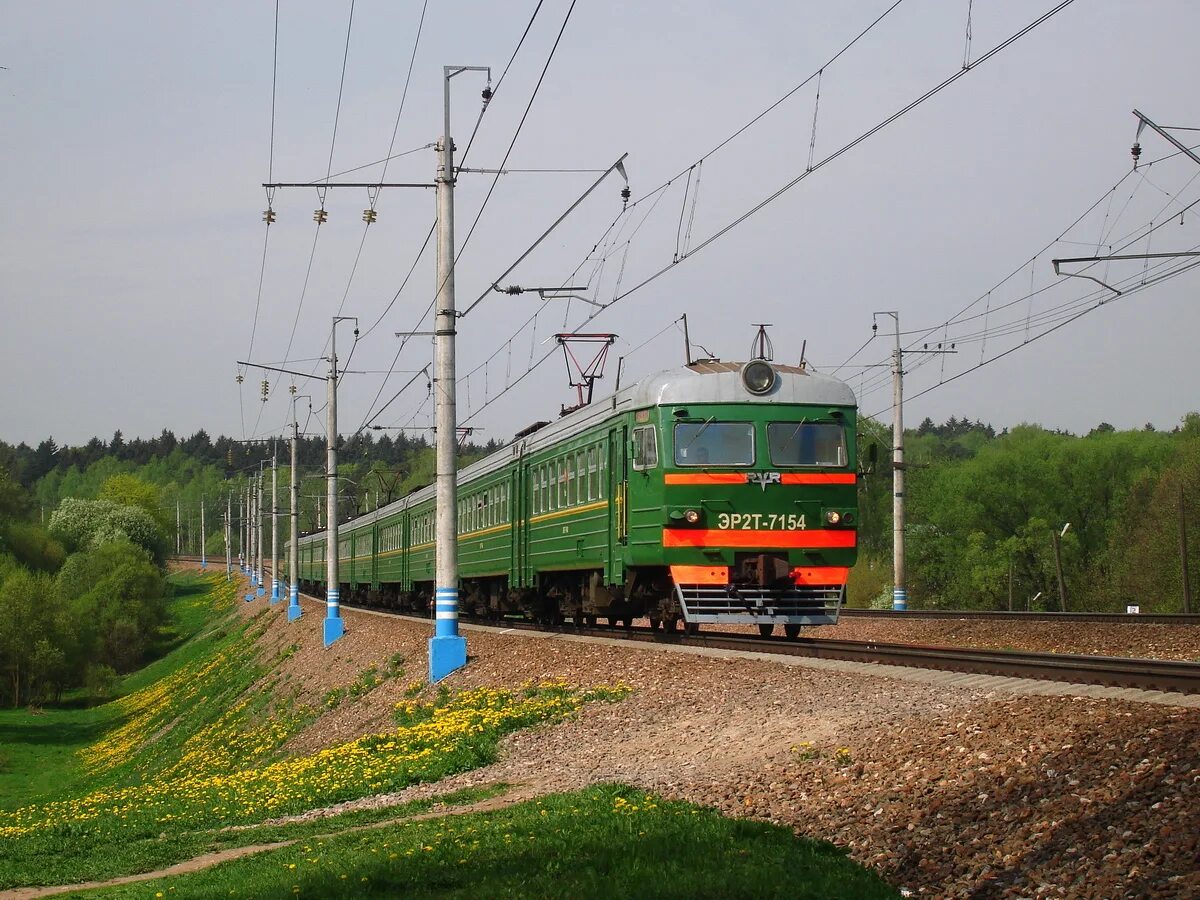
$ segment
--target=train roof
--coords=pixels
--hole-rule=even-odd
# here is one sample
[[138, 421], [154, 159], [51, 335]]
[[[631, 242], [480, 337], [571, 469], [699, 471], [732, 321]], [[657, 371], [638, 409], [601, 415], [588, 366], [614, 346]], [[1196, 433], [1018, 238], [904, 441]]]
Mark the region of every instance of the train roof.
[[[849, 386], [838, 379], [795, 366], [771, 363], [779, 376], [774, 387], [764, 395], [751, 394], [742, 384], [741, 371], [745, 363], [702, 360], [689, 365], [671, 368], [646, 376], [634, 384], [533, 431], [525, 430], [510, 444], [460, 471], [460, 480], [474, 480], [504, 467], [514, 456], [539, 452], [589, 430], [615, 414], [651, 406], [742, 403], [755, 404], [798, 404], [832, 406], [855, 406], [855, 398]], [[383, 507], [341, 525], [348, 530], [368, 525], [405, 508], [433, 498], [436, 486], [429, 485]], [[324, 531], [300, 539], [302, 544], [323, 537]]]

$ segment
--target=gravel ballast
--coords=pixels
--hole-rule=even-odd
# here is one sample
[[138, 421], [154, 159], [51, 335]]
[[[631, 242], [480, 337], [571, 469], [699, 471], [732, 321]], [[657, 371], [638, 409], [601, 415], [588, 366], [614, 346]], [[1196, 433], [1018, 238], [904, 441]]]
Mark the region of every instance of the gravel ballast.
[[[520, 633], [470, 631], [470, 665], [444, 682], [452, 689], [480, 686], [515, 687], [530, 680], [561, 679], [583, 686], [627, 682], [636, 692], [622, 703], [593, 703], [570, 721], [505, 738], [501, 759], [491, 766], [388, 797], [367, 798], [348, 807], [383, 806], [479, 784], [507, 782], [515, 799], [609, 780], [628, 783], [672, 797], [715, 806], [728, 813], [786, 824], [802, 834], [835, 842], [899, 887], [927, 896], [1200, 897], [1200, 712], [1180, 707], [1088, 698], [1017, 696], [1006, 692], [844, 673], [737, 657], [667, 653], [650, 646], [539, 638]], [[381, 666], [399, 652], [406, 674], [332, 710], [294, 740], [289, 749], [307, 751], [385, 728], [406, 684], [424, 675], [429, 624], [345, 610], [347, 635], [327, 650], [321, 644], [322, 605], [306, 601], [302, 620], [288, 624], [283, 603], [265, 612], [264, 653], [278, 661], [282, 685], [316, 706], [331, 689], [348, 685], [369, 665]], [[264, 610], [259, 601], [239, 606], [247, 616]]]

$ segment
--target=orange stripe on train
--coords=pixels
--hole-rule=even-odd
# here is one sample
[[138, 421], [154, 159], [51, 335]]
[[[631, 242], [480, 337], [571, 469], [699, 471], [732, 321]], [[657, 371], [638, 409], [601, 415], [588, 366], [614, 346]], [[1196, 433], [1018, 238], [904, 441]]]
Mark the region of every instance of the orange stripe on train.
[[856, 483], [856, 475], [850, 472], [844, 473], [786, 473], [781, 474], [781, 484], [848, 484], [852, 485]]
[[856, 546], [856, 532], [852, 530], [826, 530], [820, 529], [787, 531], [777, 530], [751, 530], [683, 529], [663, 528], [663, 548], [704, 547], [781, 548], [852, 548]]
[[668, 485], [679, 484], [697, 485], [716, 484], [744, 484], [748, 482], [745, 473], [666, 473], [664, 477], [664, 483]]

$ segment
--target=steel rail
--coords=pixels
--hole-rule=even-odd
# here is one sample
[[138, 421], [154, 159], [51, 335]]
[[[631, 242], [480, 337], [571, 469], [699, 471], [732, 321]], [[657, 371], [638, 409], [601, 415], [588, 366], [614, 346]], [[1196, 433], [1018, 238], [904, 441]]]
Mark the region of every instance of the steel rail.
[[911, 610], [899, 611], [843, 608], [839, 615], [851, 618], [871, 618], [896, 621], [910, 619], [922, 619], [926, 620], [945, 619], [1018, 622], [1101, 623], [1179, 625], [1200, 625], [1200, 613], [1141, 613], [1079, 612], [1043, 612], [976, 610]]

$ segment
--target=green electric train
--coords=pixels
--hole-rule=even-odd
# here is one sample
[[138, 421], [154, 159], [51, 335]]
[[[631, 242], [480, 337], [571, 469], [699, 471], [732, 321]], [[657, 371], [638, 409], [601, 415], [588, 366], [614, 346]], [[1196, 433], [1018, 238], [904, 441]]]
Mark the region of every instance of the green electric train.
[[[703, 623], [753, 623], [768, 635], [778, 624], [793, 638], [803, 625], [833, 624], [843, 603], [848, 573], [856, 559], [856, 404], [846, 383], [802, 368], [760, 360], [738, 363], [709, 360], [653, 374], [607, 398], [519, 433], [511, 444], [458, 472], [458, 534], [461, 614], [492, 618], [519, 616], [542, 622], [629, 624], [643, 616], [655, 627], [693, 629]], [[339, 528], [340, 589], [343, 603], [428, 613], [434, 596], [435, 489], [430, 485]], [[299, 580], [307, 592], [325, 591], [325, 534], [316, 532], [299, 539]]]

